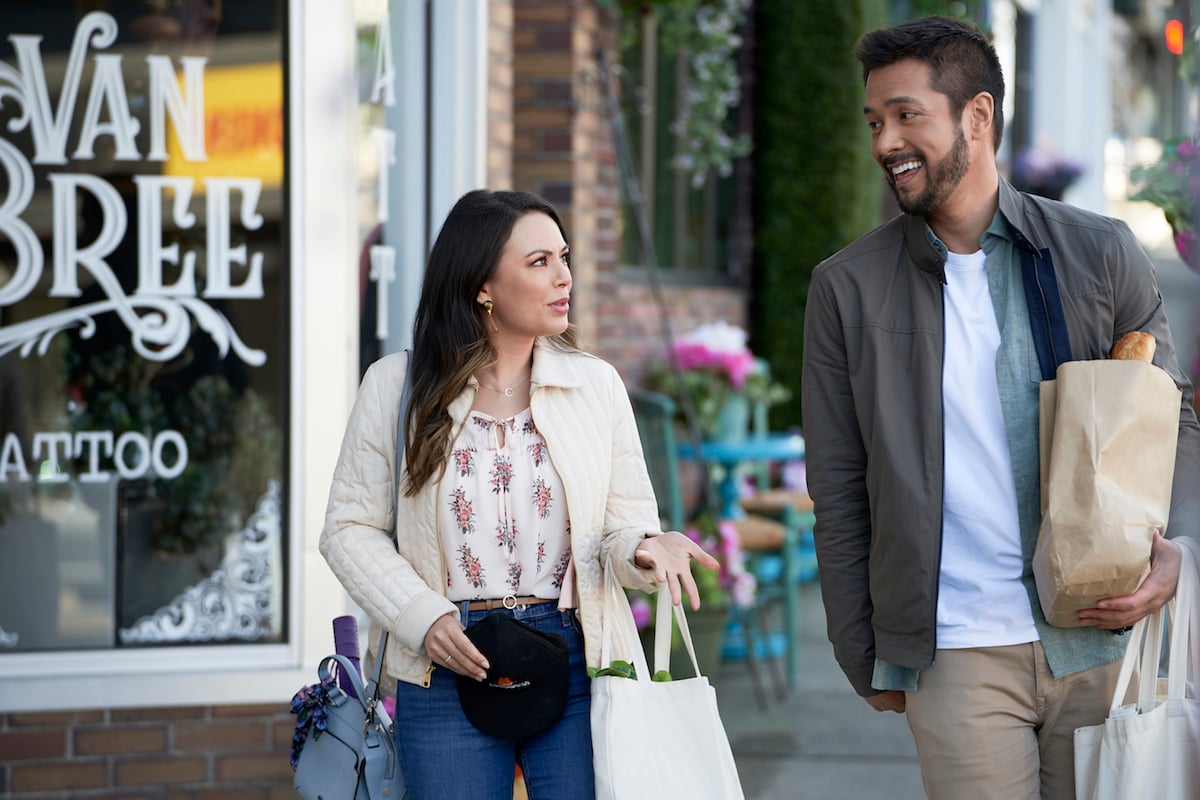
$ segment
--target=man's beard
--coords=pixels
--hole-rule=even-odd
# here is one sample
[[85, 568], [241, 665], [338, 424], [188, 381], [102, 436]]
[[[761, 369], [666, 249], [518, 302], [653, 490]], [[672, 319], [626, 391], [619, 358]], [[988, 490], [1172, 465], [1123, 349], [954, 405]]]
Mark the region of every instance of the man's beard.
[[922, 158], [926, 174], [926, 187], [912, 199], [906, 199], [896, 187], [894, 180], [889, 181], [901, 210], [909, 215], [927, 216], [940, 207], [958, 186], [970, 166], [967, 143], [961, 127], [958, 128], [952, 150], [935, 165]]

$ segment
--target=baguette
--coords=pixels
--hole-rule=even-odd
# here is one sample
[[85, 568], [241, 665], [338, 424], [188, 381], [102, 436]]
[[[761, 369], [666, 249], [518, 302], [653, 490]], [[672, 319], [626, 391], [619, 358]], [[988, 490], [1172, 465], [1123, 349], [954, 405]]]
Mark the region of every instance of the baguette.
[[1152, 334], [1140, 331], [1134, 331], [1126, 334], [1117, 341], [1110, 354], [1112, 359], [1152, 361], [1156, 348], [1156, 340]]

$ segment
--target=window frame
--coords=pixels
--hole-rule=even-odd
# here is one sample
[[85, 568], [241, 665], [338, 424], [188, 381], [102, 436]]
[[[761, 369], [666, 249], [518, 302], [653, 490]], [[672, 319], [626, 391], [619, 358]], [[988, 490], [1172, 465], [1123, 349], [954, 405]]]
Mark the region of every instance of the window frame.
[[[279, 356], [290, 362], [284, 469], [288, 484], [283, 493], [281, 564], [272, 578], [279, 581], [283, 643], [194, 644], [112, 649], [67, 650], [2, 654], [0, 663], [0, 710], [11, 712], [279, 701], [282, 696], [313, 680], [315, 662], [329, 647], [318, 642], [318, 631], [329, 628], [328, 598], [333, 597], [337, 582], [313, 567], [312, 552], [324, 503], [317, 496], [328, 492], [328, 479], [304, 457], [318, 451], [336, 454], [338, 436], [305, 410], [325, 408], [349, 409], [348, 398], [332, 389], [321, 368], [330, 356], [318, 335], [306, 336], [312, 326], [338, 323], [338, 295], [354, 296], [336, 285], [318, 287], [309, 271], [325, 261], [321, 254], [339, 251], [347, 240], [336, 225], [306, 225], [304, 220], [323, 218], [312, 202], [336, 193], [337, 169], [318, 175], [312, 166], [328, 160], [329, 148], [347, 149], [346, 133], [324, 118], [329, 108], [306, 105], [304, 87], [317, 96], [343, 73], [330, 68], [329, 60], [351, 56], [350, 37], [344, 53], [328, 46], [329, 37], [350, 21], [335, 8], [321, 10], [294, 0], [285, 7], [281, 34], [283, 40], [285, 139], [284, 218], [289, 226], [283, 248], [289, 296], [289, 342]], [[326, 60], [309, 63], [302, 54], [317, 46]], [[306, 193], [306, 187], [324, 186], [326, 190]]]

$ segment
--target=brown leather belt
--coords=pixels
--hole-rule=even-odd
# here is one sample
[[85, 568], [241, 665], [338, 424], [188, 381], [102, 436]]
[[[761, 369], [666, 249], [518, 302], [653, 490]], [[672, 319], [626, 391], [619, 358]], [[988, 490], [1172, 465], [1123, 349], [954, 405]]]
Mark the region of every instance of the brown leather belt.
[[518, 606], [528, 606], [556, 602], [558, 598], [552, 599], [539, 598], [530, 596], [521, 596], [507, 595], [503, 598], [471, 601], [467, 605], [469, 611], [491, 610], [499, 608], [512, 609]]

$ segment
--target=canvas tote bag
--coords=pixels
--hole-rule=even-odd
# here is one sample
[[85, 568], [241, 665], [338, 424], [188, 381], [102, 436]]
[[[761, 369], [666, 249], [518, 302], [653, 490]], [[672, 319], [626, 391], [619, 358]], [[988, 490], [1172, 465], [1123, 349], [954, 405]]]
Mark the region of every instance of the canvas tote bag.
[[673, 606], [665, 586], [658, 591], [655, 637], [655, 670], [669, 670], [672, 608], [697, 677], [660, 682], [652, 680], [627, 597], [610, 565], [605, 565], [602, 665], [607, 668], [617, 658], [633, 663], [637, 676], [598, 675], [592, 679], [591, 723], [597, 800], [740, 800], [744, 797], [728, 740], [718, 710], [715, 690], [700, 673], [683, 609]]
[[1041, 608], [1051, 626], [1078, 627], [1077, 611], [1093, 607], [1099, 599], [1132, 594], [1149, 574], [1149, 558], [1154, 532], [1165, 529], [1169, 515], [1179, 421], [1180, 391], [1165, 370], [1143, 361], [1105, 359], [1067, 362], [1058, 367], [1055, 380], [1041, 383], [1040, 440], [1042, 491], [1042, 520], [1032, 562]]
[[[1169, 630], [1169, 652], [1165, 694], [1160, 692], [1159, 667], [1165, 619], [1169, 616], [1167, 606], [1137, 623], [1132, 632], [1106, 722], [1076, 729], [1074, 737], [1077, 800], [1130, 800], [1137, 797], [1158, 800], [1197, 800], [1200, 796], [1200, 608], [1200, 557], [1187, 541], [1179, 540], [1184, 555]], [[1137, 703], [1122, 705], [1134, 671], [1140, 675]]]

